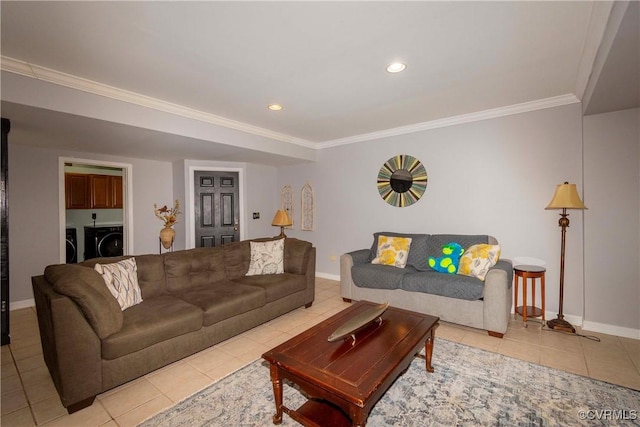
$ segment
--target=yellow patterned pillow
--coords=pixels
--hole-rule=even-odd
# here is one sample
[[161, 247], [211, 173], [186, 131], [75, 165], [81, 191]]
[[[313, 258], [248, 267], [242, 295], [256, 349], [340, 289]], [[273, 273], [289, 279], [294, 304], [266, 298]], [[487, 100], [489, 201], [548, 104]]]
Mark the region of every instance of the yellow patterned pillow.
[[494, 266], [499, 260], [501, 249], [499, 245], [477, 244], [468, 248], [460, 259], [458, 274], [460, 274], [475, 277], [483, 281], [490, 268]]
[[410, 246], [412, 239], [403, 237], [393, 237], [381, 235], [378, 238], [378, 244], [376, 257], [370, 263], [375, 264], [390, 265], [401, 268], [404, 268], [406, 264]]

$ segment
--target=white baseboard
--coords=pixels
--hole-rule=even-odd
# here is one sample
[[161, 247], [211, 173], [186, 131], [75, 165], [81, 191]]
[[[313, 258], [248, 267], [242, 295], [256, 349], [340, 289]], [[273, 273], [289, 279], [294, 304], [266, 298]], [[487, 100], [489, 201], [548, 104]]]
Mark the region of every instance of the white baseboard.
[[[574, 326], [578, 326], [582, 328], [583, 331], [588, 331], [601, 333], [635, 339], [640, 339], [640, 329], [635, 329], [614, 325], [595, 322], [585, 320], [580, 316], [564, 314], [565, 319]], [[545, 311], [546, 321], [554, 319], [558, 316], [556, 312]]]
[[[583, 318], [580, 316], [572, 315], [568, 314], [564, 314], [564, 319], [568, 322], [574, 326], [578, 326], [582, 327], [583, 323]], [[546, 320], [551, 320], [556, 318], [558, 314], [557, 312], [553, 312], [547, 311], [545, 312]]]
[[21, 309], [25, 308], [34, 307], [35, 305], [35, 300], [33, 299], [27, 299], [29, 300], [24, 300], [20, 301], [10, 302], [10, 311], [18, 310]]
[[316, 276], [322, 278], [332, 280], [340, 281], [340, 275], [331, 274], [327, 273], [316, 272]]
[[[568, 314], [564, 314], [564, 319], [568, 322], [574, 326], [582, 326], [583, 321], [582, 317]], [[551, 311], [545, 310], [545, 322], [556, 318], [558, 314], [557, 312], [553, 312]], [[511, 315], [515, 314], [513, 305], [511, 309]], [[541, 317], [536, 318], [541, 321]]]
[[588, 321], [584, 321], [582, 327], [583, 330], [602, 333], [640, 340], [640, 329], [636, 329], [619, 326]]

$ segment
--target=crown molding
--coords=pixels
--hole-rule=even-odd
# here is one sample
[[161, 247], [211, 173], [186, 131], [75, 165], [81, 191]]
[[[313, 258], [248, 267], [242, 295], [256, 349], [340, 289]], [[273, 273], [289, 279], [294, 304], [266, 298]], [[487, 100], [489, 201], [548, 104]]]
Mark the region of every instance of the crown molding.
[[4, 56], [0, 56], [0, 68], [2, 71], [6, 71], [25, 76], [33, 78], [36, 78], [35, 74], [28, 63], [23, 61], [18, 60]]
[[0, 69], [9, 72], [97, 95], [188, 118], [215, 125], [233, 129], [251, 134], [314, 149], [318, 148], [316, 144], [309, 141], [226, 118], [183, 106], [118, 88], [72, 75], [5, 56], [1, 56]]
[[32, 64], [5, 56], [1, 56], [0, 69], [9, 72], [98, 95], [192, 119], [280, 141], [294, 144], [312, 149], [321, 149], [429, 130], [528, 112], [581, 102], [574, 94], [568, 94], [492, 109], [440, 119], [358, 135], [316, 143], [204, 112], [100, 83]]
[[469, 123], [506, 116], [528, 112], [580, 102], [578, 98], [572, 94], [563, 95], [492, 109], [434, 120], [375, 132], [327, 141], [318, 144], [318, 148], [328, 148], [360, 142], [412, 133], [439, 128]]

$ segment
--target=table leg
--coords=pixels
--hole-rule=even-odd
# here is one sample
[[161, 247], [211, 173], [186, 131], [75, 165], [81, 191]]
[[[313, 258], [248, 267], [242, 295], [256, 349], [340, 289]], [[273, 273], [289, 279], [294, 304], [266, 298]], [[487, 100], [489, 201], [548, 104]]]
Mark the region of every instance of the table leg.
[[542, 317], [543, 325], [545, 322], [545, 277], [544, 272], [541, 277], [541, 297], [542, 299], [541, 304], [542, 310], [541, 308], [542, 313]]
[[514, 320], [517, 320], [517, 316], [518, 296], [518, 285], [519, 277], [516, 273], [514, 276]]
[[365, 427], [368, 416], [369, 415], [365, 414], [361, 408], [357, 408], [355, 411], [351, 411], [351, 418], [352, 426], [355, 427]]
[[527, 327], [527, 284], [528, 276], [525, 274], [523, 277], [523, 310], [522, 314], [524, 326]]
[[273, 417], [273, 423], [277, 425], [282, 423], [283, 415], [283, 391], [282, 380], [279, 374], [279, 370], [277, 366], [272, 364], [270, 367], [270, 373], [274, 394], [275, 403], [276, 409], [276, 413]]
[[[532, 286], [532, 307], [534, 307], [534, 311], [535, 311], [536, 303], [535, 304], [536, 296], [536, 278], [531, 278]], [[534, 314], [535, 316], [535, 313]]]
[[426, 371], [432, 373], [435, 371], [431, 364], [433, 348], [435, 336], [435, 327], [430, 330], [430, 334], [427, 338], [425, 345], [425, 349]]

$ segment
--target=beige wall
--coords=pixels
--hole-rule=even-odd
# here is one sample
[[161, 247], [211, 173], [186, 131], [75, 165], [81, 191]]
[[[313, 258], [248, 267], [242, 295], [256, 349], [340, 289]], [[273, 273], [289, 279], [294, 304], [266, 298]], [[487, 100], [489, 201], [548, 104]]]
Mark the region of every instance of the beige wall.
[[584, 148], [585, 202], [589, 210], [585, 212], [585, 328], [612, 333], [621, 332], [609, 326], [614, 325], [627, 329], [628, 334], [640, 339], [640, 108], [584, 117]]
[[[557, 184], [567, 181], [575, 183], [589, 210], [570, 212], [570, 226], [567, 231], [564, 312], [568, 320], [589, 330], [640, 339], [640, 109], [582, 117], [579, 104], [528, 113], [322, 150], [317, 164], [287, 167], [279, 170], [279, 184], [291, 184], [297, 191], [309, 179], [316, 193], [316, 232], [295, 231], [287, 234], [313, 241], [318, 248], [318, 271], [330, 277], [339, 277], [339, 264], [331, 259], [345, 252], [370, 246], [373, 232], [382, 230], [435, 233], [487, 233], [496, 236], [502, 244], [504, 257], [514, 259], [529, 257], [545, 262], [547, 270], [547, 316], [552, 319], [557, 314], [559, 294], [560, 229], [558, 225], [559, 211], [544, 211]], [[393, 208], [382, 201], [375, 188], [375, 179], [381, 164], [394, 154], [410, 154], [422, 161], [430, 178], [424, 198], [408, 208]]]

